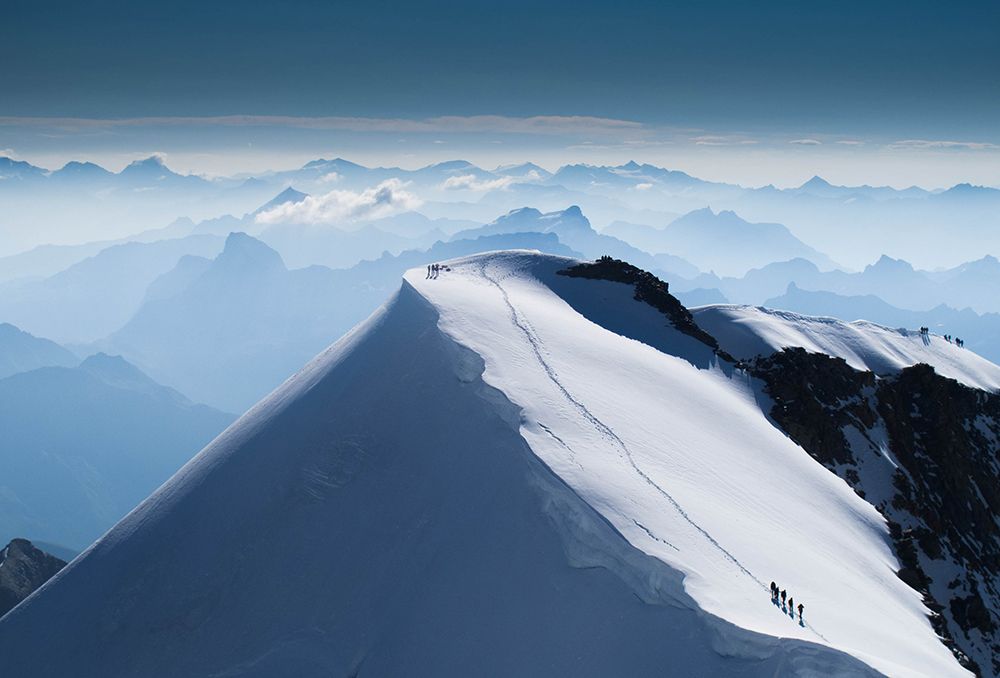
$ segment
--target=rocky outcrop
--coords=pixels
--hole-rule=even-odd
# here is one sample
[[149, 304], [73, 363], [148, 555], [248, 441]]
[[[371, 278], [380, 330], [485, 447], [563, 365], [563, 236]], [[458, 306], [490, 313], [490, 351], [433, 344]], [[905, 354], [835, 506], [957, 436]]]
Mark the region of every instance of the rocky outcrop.
[[1000, 676], [1000, 501], [1000, 395], [978, 390], [939, 375], [928, 365], [914, 365], [893, 376], [881, 377], [852, 369], [843, 360], [798, 349], [788, 349], [751, 363], [750, 372], [764, 381], [772, 403], [770, 417], [813, 457], [851, 485], [886, 517], [901, 568], [898, 576], [923, 595], [935, 628], [963, 665], [983, 676]]
[[0, 553], [0, 617], [5, 614], [41, 586], [65, 566], [66, 562], [35, 547], [30, 541], [23, 539], [13, 539]]
[[670, 293], [668, 283], [659, 279], [655, 275], [623, 261], [607, 256], [603, 256], [592, 263], [582, 263], [560, 271], [560, 275], [625, 283], [633, 286], [635, 299], [651, 306], [666, 316], [677, 330], [694, 338], [710, 347], [722, 358], [730, 362], [736, 362], [730, 355], [720, 349], [717, 340], [699, 327], [686, 307]]

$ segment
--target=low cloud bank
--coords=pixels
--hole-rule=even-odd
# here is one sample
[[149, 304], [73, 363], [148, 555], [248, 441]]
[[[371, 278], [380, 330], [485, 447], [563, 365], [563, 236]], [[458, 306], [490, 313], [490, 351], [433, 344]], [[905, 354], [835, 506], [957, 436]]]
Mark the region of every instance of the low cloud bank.
[[313, 224], [332, 223], [345, 220], [361, 220], [376, 219], [400, 212], [415, 209], [423, 203], [417, 196], [405, 189], [405, 184], [398, 179], [389, 179], [375, 186], [359, 192], [347, 190], [333, 190], [320, 196], [309, 196], [296, 203], [285, 203], [256, 215], [256, 222], [264, 224], [291, 223]]

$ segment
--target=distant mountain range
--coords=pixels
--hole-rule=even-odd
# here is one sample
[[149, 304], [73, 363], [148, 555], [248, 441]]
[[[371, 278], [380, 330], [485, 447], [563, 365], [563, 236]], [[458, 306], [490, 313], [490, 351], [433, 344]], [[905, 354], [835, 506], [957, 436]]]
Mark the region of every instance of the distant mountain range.
[[0, 321], [10, 322], [32, 333], [64, 343], [84, 343], [101, 338], [121, 327], [138, 308], [150, 283], [163, 273], [170, 270], [182, 255], [214, 256], [222, 247], [223, 238], [212, 235], [195, 235], [184, 238], [147, 243], [132, 242], [111, 246], [47, 278], [9, 281], [0, 285]]
[[13, 374], [50, 366], [72, 367], [78, 364], [79, 360], [75, 355], [55, 342], [34, 336], [8, 323], [0, 323], [0, 380]]
[[996, 363], [1000, 363], [1000, 313], [979, 314], [968, 308], [959, 310], [943, 304], [926, 311], [914, 311], [901, 309], [891, 305], [874, 295], [845, 296], [826, 291], [812, 291], [801, 289], [794, 283], [790, 283], [784, 294], [765, 300], [763, 305], [769, 308], [783, 309], [814, 316], [829, 316], [849, 321], [863, 319], [896, 328], [911, 328], [928, 327], [932, 333], [960, 338], [965, 342], [965, 347]]
[[159, 385], [122, 358], [98, 354], [85, 359], [78, 367], [44, 367], [0, 379], [0, 460], [0, 542], [20, 535], [79, 549], [84, 548], [152, 491], [232, 421], [234, 416], [192, 402], [174, 390]]
[[635, 247], [620, 239], [595, 231], [578, 206], [572, 206], [559, 212], [543, 213], [533, 208], [523, 208], [512, 211], [485, 225], [456, 233], [451, 239], [465, 239], [489, 235], [535, 232], [556, 234], [562, 243], [590, 258], [608, 255], [633, 262], [650, 270], [657, 270], [680, 276], [696, 274], [698, 269], [680, 257], [669, 254], [656, 257]]
[[729, 302], [758, 304], [784, 293], [790, 283], [807, 290], [823, 290], [846, 296], [875, 295], [896, 307], [924, 311], [943, 304], [958, 308], [970, 307], [980, 313], [1000, 312], [1000, 261], [991, 256], [939, 271], [925, 271], [916, 269], [908, 262], [883, 255], [859, 273], [848, 273], [840, 270], [822, 271], [811, 261], [800, 258], [770, 264], [750, 271], [740, 278], [703, 274], [689, 280], [673, 280], [677, 290], [718, 289]]
[[[73, 162], [54, 172], [7, 158], [0, 159], [0, 192], [5, 198], [8, 219], [21, 238], [28, 238], [27, 227], [35, 229], [34, 242], [24, 239], [22, 249], [45, 242], [67, 242], [63, 222], [71, 218], [75, 232], [97, 229], [121, 238], [125, 223], [134, 231], [169, 222], [185, 214], [197, 222], [225, 214], [248, 214], [285, 188], [292, 187], [301, 194], [322, 195], [332, 190], [362, 191], [390, 179], [399, 180], [423, 200], [426, 217], [486, 222], [500, 213], [528, 204], [548, 213], [577, 204], [601, 227], [616, 221], [663, 226], [679, 215], [711, 206], [716, 211], [733, 211], [749, 222], [786, 225], [793, 236], [842, 263], [855, 267], [883, 252], [906, 259], [934, 261], [928, 252], [952, 261], [981, 255], [983, 251], [1000, 251], [1000, 189], [962, 184], [945, 189], [897, 188], [881, 186], [837, 186], [817, 176], [794, 188], [748, 187], [697, 178], [685, 172], [632, 162], [616, 166], [566, 165], [552, 172], [530, 163], [487, 170], [460, 159], [419, 168], [367, 167], [341, 158], [312, 160], [299, 168], [237, 177], [208, 178], [175, 173], [157, 156], [134, 162], [115, 174], [91, 163]], [[3, 254], [13, 253], [20, 241], [12, 240]]]
[[686, 259], [702, 270], [715, 272], [721, 275], [742, 275], [750, 269], [778, 261], [804, 257], [824, 270], [839, 268], [827, 256], [806, 245], [781, 224], [750, 223], [731, 211], [714, 212], [709, 208], [702, 208], [682, 216], [662, 228], [616, 221], [603, 231], [606, 235], [615, 235], [649, 252], [658, 253], [669, 253]]
[[145, 303], [124, 326], [94, 347], [122, 354], [157, 378], [198, 400], [231, 411], [243, 411], [274, 388], [353, 325], [376, 310], [404, 270], [458, 255], [508, 247], [529, 247], [566, 255], [576, 254], [555, 237], [532, 234], [494, 236], [439, 243], [427, 251], [415, 250], [360, 263], [349, 269], [334, 270], [320, 265], [289, 271], [279, 254], [264, 243], [241, 232], [229, 235], [223, 251], [213, 260], [188, 257], [150, 286]]

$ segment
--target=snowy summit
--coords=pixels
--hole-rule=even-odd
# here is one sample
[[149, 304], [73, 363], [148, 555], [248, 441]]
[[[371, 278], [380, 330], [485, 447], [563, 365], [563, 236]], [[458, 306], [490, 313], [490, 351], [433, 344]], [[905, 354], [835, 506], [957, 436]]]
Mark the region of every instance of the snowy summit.
[[[900, 579], [885, 519], [774, 425], [765, 412], [759, 383], [727, 360], [729, 338], [709, 336], [663, 298], [636, 299], [638, 284], [566, 273], [579, 261], [515, 250], [474, 256], [407, 272], [401, 288], [383, 307], [246, 414], [106, 535], [0, 623], [0, 656], [11, 675], [61, 676], [546, 675], [849, 675], [968, 676], [934, 631], [920, 596]], [[866, 350], [896, 356], [911, 339], [857, 326]], [[805, 606], [801, 617], [770, 598], [772, 580]]]

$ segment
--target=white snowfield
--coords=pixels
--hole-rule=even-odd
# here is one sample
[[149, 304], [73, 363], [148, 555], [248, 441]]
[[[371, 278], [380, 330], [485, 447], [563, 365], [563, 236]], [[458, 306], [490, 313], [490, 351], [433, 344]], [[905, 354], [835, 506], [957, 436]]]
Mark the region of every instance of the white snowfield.
[[786, 347], [800, 347], [810, 351], [842, 358], [855, 369], [868, 370], [881, 375], [895, 372], [918, 363], [930, 364], [940, 374], [975, 388], [992, 391], [1000, 390], [1000, 367], [967, 349], [959, 347], [937, 334], [920, 335], [918, 328], [906, 329], [893, 329], [863, 320], [848, 322], [834, 318], [806, 316], [791, 312], [744, 305], [711, 305], [691, 309], [698, 325], [714, 336], [722, 348], [738, 359], [749, 359], [759, 355], [769, 355]]
[[[885, 523], [876, 511], [770, 424], [762, 411], [754, 382], [715, 361], [709, 349], [671, 327], [624, 284], [557, 276], [572, 261], [526, 252], [503, 252], [457, 260], [434, 279], [423, 269], [409, 271], [398, 296], [240, 419], [165, 485], [34, 595], [0, 621], [0, 650], [5, 676], [67, 676], [676, 676], [948, 676], [967, 675], [935, 635], [918, 594], [899, 581]], [[806, 607], [804, 624], [772, 603], [767, 589], [772, 579]]]

